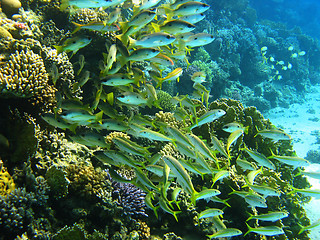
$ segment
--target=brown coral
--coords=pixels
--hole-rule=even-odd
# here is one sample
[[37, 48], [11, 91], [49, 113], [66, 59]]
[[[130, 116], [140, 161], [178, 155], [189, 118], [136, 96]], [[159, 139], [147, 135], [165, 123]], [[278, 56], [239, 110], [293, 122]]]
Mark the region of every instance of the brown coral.
[[1, 96], [9, 98], [13, 97], [24, 98], [28, 98], [30, 102], [34, 105], [39, 105], [43, 108], [48, 109], [52, 109], [55, 104], [55, 95], [56, 89], [52, 86], [47, 83], [49, 79], [42, 58], [31, 50], [22, 50], [21, 52], [17, 51], [13, 54], [10, 54], [7, 61], [5, 62], [0, 70], [0, 92]]

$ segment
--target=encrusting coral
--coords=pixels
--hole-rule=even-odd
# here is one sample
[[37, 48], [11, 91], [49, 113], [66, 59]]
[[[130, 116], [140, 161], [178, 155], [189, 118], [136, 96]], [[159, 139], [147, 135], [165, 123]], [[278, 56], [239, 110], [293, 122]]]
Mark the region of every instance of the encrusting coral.
[[9, 194], [15, 189], [15, 184], [12, 177], [8, 172], [7, 170], [3, 165], [3, 163], [1, 159], [0, 161], [0, 196], [6, 197]]

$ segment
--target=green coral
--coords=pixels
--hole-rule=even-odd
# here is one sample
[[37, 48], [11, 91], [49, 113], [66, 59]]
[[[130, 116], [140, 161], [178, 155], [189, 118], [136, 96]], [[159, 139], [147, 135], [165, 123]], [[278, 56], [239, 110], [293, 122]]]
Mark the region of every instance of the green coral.
[[5, 197], [12, 192], [15, 188], [15, 184], [12, 177], [8, 172], [7, 170], [3, 165], [3, 163], [1, 159], [0, 161], [0, 196]]
[[160, 90], [157, 91], [158, 102], [159, 106], [165, 111], [172, 111], [177, 107], [170, 101], [172, 100], [172, 96], [168, 93], [164, 91]]
[[58, 198], [66, 196], [68, 192], [68, 186], [70, 182], [67, 178], [66, 176], [66, 172], [61, 169], [59, 169], [55, 166], [53, 164], [47, 171], [45, 176], [48, 184], [49, 184], [50, 188], [50, 190], [56, 199], [57, 198]]

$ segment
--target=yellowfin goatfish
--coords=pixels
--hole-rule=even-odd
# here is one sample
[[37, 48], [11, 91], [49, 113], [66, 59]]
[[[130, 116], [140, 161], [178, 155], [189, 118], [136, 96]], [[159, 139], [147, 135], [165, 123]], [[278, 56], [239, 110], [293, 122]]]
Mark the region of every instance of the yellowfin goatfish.
[[130, 39], [130, 47], [138, 46], [147, 47], [155, 47], [164, 46], [170, 44], [175, 41], [175, 37], [172, 35], [164, 33], [158, 32], [159, 33], [154, 33], [143, 36], [140, 40], [135, 40], [131, 38]]
[[98, 22], [91, 22], [87, 24], [80, 24], [75, 22], [71, 22], [76, 26], [76, 29], [71, 33], [73, 34], [77, 32], [82, 29], [85, 29], [94, 31], [98, 31], [103, 33], [108, 32], [112, 32], [120, 30], [120, 28], [116, 25], [106, 25], [106, 23], [101, 21], [96, 21]]
[[291, 186], [294, 189], [289, 193], [299, 193], [309, 197], [313, 197], [317, 199], [320, 199], [320, 189], [301, 189], [295, 188]]
[[277, 226], [272, 226], [260, 227], [254, 228], [250, 227], [247, 223], [248, 230], [249, 229], [244, 235], [245, 237], [248, 233], [253, 232], [261, 235], [268, 236], [273, 236], [277, 235], [284, 234], [284, 233], [283, 229]]
[[221, 215], [223, 214], [223, 211], [219, 209], [214, 208], [210, 208], [208, 209], [207, 209], [203, 211], [200, 213], [199, 213], [198, 217], [199, 219], [211, 217]]
[[195, 34], [187, 38], [186, 42], [186, 46], [193, 47], [197, 47], [206, 45], [210, 43], [215, 39], [213, 35], [212, 34], [204, 33], [197, 33], [199, 34]]
[[66, 121], [70, 123], [72, 123], [82, 125], [87, 125], [93, 122], [100, 122], [102, 118], [103, 113], [102, 111], [94, 115], [87, 113], [89, 112], [83, 111], [69, 111], [62, 113], [60, 116]]
[[261, 130], [254, 136], [256, 137], [257, 135], [261, 135], [262, 137], [271, 139], [271, 140], [276, 142], [280, 140], [291, 140], [291, 139], [290, 135], [289, 135], [283, 131], [279, 129], [264, 129], [266, 130]]
[[190, 177], [186, 170], [181, 164], [178, 160], [171, 156], [163, 156], [162, 158], [167, 165], [168, 165], [170, 169], [177, 178], [178, 183], [183, 187], [183, 189], [191, 195], [194, 195], [196, 192], [193, 185]]
[[228, 138], [227, 143], [226, 149], [229, 156], [230, 156], [230, 146], [237, 141], [239, 137], [243, 135], [244, 131], [240, 129], [238, 130], [237, 130], [231, 133]]
[[189, 2], [184, 3], [177, 7], [172, 13], [176, 16], [181, 17], [179, 16], [184, 16], [196, 14], [202, 13], [209, 9], [210, 6], [207, 4], [200, 2], [193, 1], [189, 1]]
[[273, 154], [273, 152], [272, 151], [272, 156], [267, 157], [270, 158], [272, 158], [277, 160], [288, 165], [294, 166], [295, 168], [300, 167], [304, 167], [310, 165], [310, 163], [305, 159], [295, 156], [280, 156]]
[[63, 0], [61, 1], [60, 10], [62, 11], [66, 9], [67, 7], [72, 6], [78, 8], [98, 8], [102, 7], [103, 8], [107, 8], [113, 6], [115, 6], [123, 2], [125, 0], [107, 0], [109, 1], [103, 0]]
[[59, 54], [63, 52], [72, 52], [72, 56], [77, 53], [78, 50], [88, 45], [93, 40], [89, 37], [85, 36], [79, 36], [71, 38], [70, 38], [65, 41], [61, 46], [54, 45], [54, 46], [56, 49], [58, 54]]
[[283, 218], [288, 217], [288, 213], [287, 212], [279, 211], [274, 211], [276, 212], [271, 212], [264, 214], [257, 215], [253, 215], [249, 213], [250, 215], [250, 217], [245, 221], [248, 221], [252, 219], [255, 219], [265, 221], [269, 221], [273, 222], [278, 221], [278, 220]]
[[160, 31], [162, 31], [171, 34], [179, 34], [193, 31], [195, 28], [196, 27], [192, 24], [185, 21], [179, 20], [173, 20], [166, 22], [164, 25], [160, 26]]
[[205, 18], [205, 14], [201, 13], [196, 14], [190, 15], [180, 17], [179, 19], [190, 23], [193, 24], [197, 23], [198, 22], [199, 22]]
[[185, 3], [191, 1], [189, 0], [175, 0], [177, 1], [173, 1], [175, 2], [169, 6], [173, 9], [176, 9], [177, 7], [178, 6]]
[[237, 236], [242, 234], [243, 233], [239, 230], [235, 228], [225, 228], [227, 229], [223, 229], [218, 231], [211, 235], [207, 235], [207, 237], [211, 239], [214, 238], [220, 238], [225, 237], [223, 238]]
[[[275, 170], [275, 165], [267, 158], [262, 154], [256, 151], [248, 149], [249, 148], [243, 148], [249, 155], [249, 156], [253, 159], [261, 166], [263, 166], [273, 170]], [[239, 131], [238, 129], [237, 131]]]
[[320, 224], [320, 219], [318, 219], [318, 220], [307, 226], [301, 226], [299, 223], [299, 225], [301, 228], [298, 233], [299, 234], [300, 234], [305, 231], [308, 230], [318, 227]]
[[200, 117], [197, 122], [190, 127], [191, 130], [196, 127], [202, 126], [202, 125], [207, 123], [212, 122], [217, 119], [226, 114], [226, 112], [224, 110], [220, 109], [215, 109], [207, 112]]

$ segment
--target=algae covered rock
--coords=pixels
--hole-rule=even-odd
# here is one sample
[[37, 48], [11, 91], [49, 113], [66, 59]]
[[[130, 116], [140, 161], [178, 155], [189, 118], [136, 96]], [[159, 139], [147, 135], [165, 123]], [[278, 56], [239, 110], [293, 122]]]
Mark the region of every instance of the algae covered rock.
[[4, 28], [0, 26], [0, 39], [3, 38], [12, 38], [12, 37], [11, 33]]

